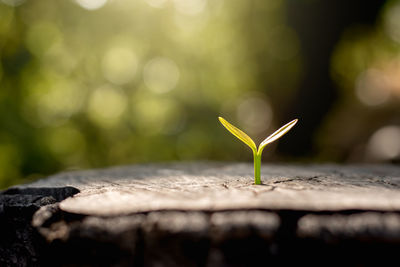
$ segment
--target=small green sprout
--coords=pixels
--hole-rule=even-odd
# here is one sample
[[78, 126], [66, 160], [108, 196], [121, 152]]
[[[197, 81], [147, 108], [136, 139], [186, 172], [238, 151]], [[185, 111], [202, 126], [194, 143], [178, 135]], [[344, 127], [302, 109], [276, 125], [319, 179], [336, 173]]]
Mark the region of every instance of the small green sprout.
[[222, 117], [218, 117], [219, 120], [226, 129], [252, 149], [254, 158], [254, 164], [255, 184], [261, 184], [260, 174], [261, 162], [261, 157], [263, 149], [269, 144], [275, 141], [281, 137], [286, 133], [297, 123], [298, 119], [293, 120], [280, 128], [265, 139], [261, 143], [258, 148], [258, 150], [253, 140], [245, 133], [231, 124]]

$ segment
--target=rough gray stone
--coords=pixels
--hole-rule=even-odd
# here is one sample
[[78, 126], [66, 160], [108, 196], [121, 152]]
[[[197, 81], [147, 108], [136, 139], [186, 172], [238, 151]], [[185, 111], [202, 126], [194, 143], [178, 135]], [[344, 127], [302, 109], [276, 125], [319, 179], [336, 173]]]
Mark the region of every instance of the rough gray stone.
[[109, 169], [63, 173], [32, 183], [27, 187], [63, 187], [67, 186], [77, 188], [80, 192], [73, 197], [60, 202], [60, 208], [65, 211], [78, 214], [109, 216], [161, 210], [200, 210], [261, 209], [327, 210], [366, 209], [391, 211], [400, 209], [400, 168], [388, 165], [350, 166], [325, 165], [307, 166], [262, 165], [262, 185], [253, 185], [253, 168], [251, 164], [238, 164], [195, 163], [191, 164], [140, 165], [133, 167], [118, 167]]
[[253, 185], [253, 168], [251, 164], [229, 164], [205, 162], [194, 163], [151, 164], [62, 173], [28, 184], [8, 189], [0, 194], [0, 226], [5, 237], [0, 240], [0, 265], [55, 265], [156, 266], [254, 266], [269, 264], [281, 264], [295, 258], [300, 262], [309, 262], [314, 253], [332, 258], [331, 264], [343, 264], [344, 258], [355, 258], [346, 263], [368, 265], [379, 259], [391, 260], [400, 246], [400, 167], [389, 165], [262, 165], [262, 185]]

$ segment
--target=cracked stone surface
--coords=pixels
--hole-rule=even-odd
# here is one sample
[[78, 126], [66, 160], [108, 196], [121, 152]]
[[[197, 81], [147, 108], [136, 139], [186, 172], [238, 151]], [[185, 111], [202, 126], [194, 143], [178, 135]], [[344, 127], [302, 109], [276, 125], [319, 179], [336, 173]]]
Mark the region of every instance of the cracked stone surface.
[[60, 208], [65, 211], [82, 214], [108, 216], [162, 210], [212, 210], [243, 209], [273, 209], [320, 210], [366, 209], [373, 210], [400, 210], [400, 168], [392, 166], [337, 166], [333, 165], [307, 166], [262, 165], [262, 185], [253, 185], [253, 168], [251, 164], [232, 164], [198, 163], [190, 164], [143, 165], [132, 167], [118, 167], [109, 169], [64, 173], [27, 185], [29, 187], [63, 187], [68, 186], [76, 188], [81, 191], [73, 197], [60, 202]]
[[0, 193], [0, 266], [73, 266], [77, 265], [120, 266], [248, 266], [282, 265], [293, 259], [300, 263], [321, 265], [314, 256], [319, 255], [330, 259], [329, 265], [374, 265], [377, 261], [381, 264], [395, 259], [400, 246], [400, 167], [392, 165], [262, 165], [262, 185], [253, 185], [253, 166], [249, 164], [202, 162], [125, 166], [102, 169], [61, 173], [32, 183], [14, 187]]

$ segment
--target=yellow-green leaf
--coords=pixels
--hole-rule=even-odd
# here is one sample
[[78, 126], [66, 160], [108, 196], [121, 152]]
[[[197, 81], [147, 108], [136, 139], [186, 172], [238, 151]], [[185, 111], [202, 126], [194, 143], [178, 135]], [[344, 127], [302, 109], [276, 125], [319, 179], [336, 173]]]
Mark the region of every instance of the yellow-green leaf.
[[297, 123], [298, 119], [295, 119], [288, 123], [283, 126], [276, 131], [265, 139], [260, 145], [258, 151], [258, 153], [261, 153], [265, 146], [275, 141], [281, 137], [285, 134]]
[[231, 124], [223, 118], [222, 117], [218, 117], [219, 120], [226, 129], [243, 142], [247, 145], [254, 151], [256, 152], [257, 150], [256, 146], [253, 140], [245, 133]]

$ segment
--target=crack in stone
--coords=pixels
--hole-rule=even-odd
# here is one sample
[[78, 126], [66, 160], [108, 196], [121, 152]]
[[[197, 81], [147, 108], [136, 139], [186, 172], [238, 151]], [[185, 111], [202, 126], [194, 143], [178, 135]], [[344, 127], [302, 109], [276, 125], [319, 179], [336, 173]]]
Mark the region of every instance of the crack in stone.
[[273, 184], [283, 183], [295, 181], [315, 181], [319, 182], [318, 178], [322, 177], [322, 175], [318, 175], [316, 176], [305, 178], [295, 177], [297, 178], [291, 178], [284, 180], [274, 181]]
[[222, 184], [221, 185], [221, 186], [227, 189], [229, 189], [228, 185], [224, 183]]

